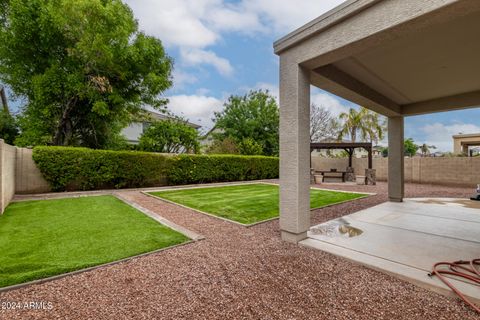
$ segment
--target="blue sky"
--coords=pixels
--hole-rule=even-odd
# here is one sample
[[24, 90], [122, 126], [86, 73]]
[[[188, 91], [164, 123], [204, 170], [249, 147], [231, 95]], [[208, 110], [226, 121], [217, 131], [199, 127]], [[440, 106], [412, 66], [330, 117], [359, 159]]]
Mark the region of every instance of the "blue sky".
[[[272, 46], [274, 41], [343, 2], [342, 0], [200, 0], [125, 0], [132, 8], [142, 30], [161, 39], [169, 55], [175, 59], [174, 87], [164, 94], [170, 99], [169, 108], [172, 112], [183, 115], [192, 121], [201, 124], [207, 131], [212, 125], [213, 112], [220, 111], [226, 98], [232, 94], [243, 94], [252, 89], [269, 89], [273, 94], [278, 95], [278, 58], [274, 55]], [[406, 118], [405, 137], [412, 137], [418, 143], [426, 143], [436, 145], [440, 150], [451, 151], [452, 147], [451, 135], [461, 132], [466, 133], [480, 132], [480, 109], [469, 110]], [[349, 102], [312, 87], [312, 102], [330, 109], [335, 115], [354, 106]]]
[[[275, 40], [340, 4], [343, 0], [240, 0], [236, 1], [214, 0], [127, 0], [126, 2], [132, 7], [142, 29], [149, 34], [159, 37], [164, 43], [168, 52], [175, 60], [174, 87], [166, 93], [170, 100], [170, 110], [202, 125], [207, 129], [212, 126], [211, 119], [214, 111], [221, 111], [224, 100], [231, 94], [243, 94], [249, 90], [257, 88], [268, 89], [274, 94], [278, 96], [278, 59], [273, 53], [272, 45]], [[480, 109], [442, 113], [406, 118], [405, 137], [411, 137], [418, 143], [428, 143], [443, 151], [452, 151], [452, 134], [480, 132]], [[349, 102], [312, 87], [312, 102], [330, 109], [335, 115], [355, 105]]]

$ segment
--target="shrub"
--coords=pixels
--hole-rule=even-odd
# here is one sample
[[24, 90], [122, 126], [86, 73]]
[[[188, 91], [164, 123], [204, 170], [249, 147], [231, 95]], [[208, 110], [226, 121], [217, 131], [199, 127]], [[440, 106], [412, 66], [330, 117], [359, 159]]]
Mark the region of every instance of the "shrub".
[[193, 183], [236, 181], [277, 178], [279, 167], [278, 158], [257, 156], [217, 155], [180, 155], [176, 156], [154, 153], [127, 151], [94, 150], [85, 148], [61, 147], [36, 147], [33, 151], [33, 158], [45, 178], [49, 183], [53, 191], [74, 190], [88, 190], [104, 188], [145, 187], [151, 186], [174, 185]]
[[262, 155], [263, 153], [263, 147], [257, 142], [251, 138], [244, 138], [239, 144], [239, 149], [241, 154], [244, 155]]
[[73, 190], [85, 190], [105, 188], [140, 187], [160, 185], [166, 183], [166, 174], [169, 165], [168, 156], [160, 154], [129, 151], [94, 150], [85, 148], [63, 147], [36, 147], [33, 152], [33, 158], [43, 175], [54, 191]]
[[238, 146], [237, 145], [233, 139], [228, 137], [222, 140], [215, 139], [211, 145], [206, 148], [205, 152], [208, 154], [239, 154]]
[[181, 155], [171, 158], [172, 165], [169, 169], [168, 176], [169, 183], [174, 184], [203, 183], [216, 182], [237, 181], [278, 178], [279, 172], [279, 162], [277, 157], [253, 156], [225, 155]]
[[176, 119], [174, 120], [164, 120], [155, 122], [144, 132], [140, 138], [139, 146], [140, 150], [152, 152], [177, 153], [185, 152], [188, 153], [192, 152], [194, 153], [198, 153], [200, 146], [198, 133], [196, 129], [188, 125], [180, 119]]

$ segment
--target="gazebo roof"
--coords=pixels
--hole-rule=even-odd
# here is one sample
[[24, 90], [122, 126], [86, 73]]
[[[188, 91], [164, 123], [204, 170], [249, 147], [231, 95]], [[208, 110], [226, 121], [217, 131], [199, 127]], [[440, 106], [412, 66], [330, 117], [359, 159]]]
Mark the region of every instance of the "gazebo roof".
[[311, 142], [310, 147], [312, 150], [317, 149], [348, 149], [363, 148], [369, 151], [372, 147], [372, 143], [364, 142], [320, 142], [318, 143], [312, 143]]
[[[352, 167], [352, 159], [355, 148], [362, 148], [368, 151], [368, 168], [371, 169], [372, 167], [372, 143], [362, 142], [321, 142], [317, 143], [310, 143], [310, 151], [318, 149], [343, 149], [348, 152], [349, 158], [349, 166]], [[311, 158], [310, 161], [311, 164]]]

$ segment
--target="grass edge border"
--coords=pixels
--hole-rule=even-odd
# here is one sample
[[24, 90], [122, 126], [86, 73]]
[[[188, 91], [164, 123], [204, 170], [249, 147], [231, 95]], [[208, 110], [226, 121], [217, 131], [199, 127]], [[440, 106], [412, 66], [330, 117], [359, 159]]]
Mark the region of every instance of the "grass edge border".
[[126, 204], [137, 210], [141, 212], [148, 217], [165, 226], [173, 230], [182, 234], [187, 237], [193, 241], [198, 241], [206, 238], [202, 235], [197, 233], [177, 224], [142, 206], [133, 201], [127, 199], [123, 196], [119, 194], [113, 194], [114, 197], [120, 200]]
[[[167, 227], [186, 236], [189, 240], [178, 244], [142, 253], [132, 256], [93, 266], [55, 275], [48, 277], [8, 286], [4, 287], [0, 287], [0, 293], [11, 291], [38, 284], [40, 284], [87, 272], [102, 268], [111, 266], [132, 260], [164, 251], [196, 242], [205, 239], [205, 237], [190, 230], [176, 224], [139, 205], [132, 201], [128, 200], [122, 196], [114, 193], [110, 194], [97, 194], [80, 196], [80, 197], [101, 196], [109, 195], [121, 201], [125, 204], [137, 210], [148, 217], [154, 220], [158, 223]], [[38, 201], [59, 200], [57, 199], [40, 199], [36, 200], [29, 200], [32, 201]], [[79, 198], [79, 196], [74, 196], [70, 198]]]
[[118, 264], [132, 260], [138, 258], [154, 254], [171, 249], [187, 245], [195, 242], [195, 240], [190, 240], [185, 242], [162, 248], [132, 256], [113, 261], [98, 265], [86, 268], [76, 270], [52, 276], [45, 278], [34, 280], [23, 283], [13, 285], [0, 288], [0, 293], [20, 289], [29, 286], [49, 282], [71, 276], [95, 270], [100, 268], [112, 266]]
[[[197, 212], [210, 217], [218, 219], [241, 226], [248, 228], [275, 220], [279, 220], [280, 216], [275, 217], [260, 221], [249, 224], [241, 223], [237, 221], [225, 218], [197, 209], [187, 206], [152, 194], [150, 193], [157, 192], [167, 191], [184, 190], [204, 188], [212, 188], [226, 186], [246, 185], [251, 184], [262, 184], [279, 186], [279, 183], [275, 183], [262, 181], [257, 182], [246, 183], [240, 184], [234, 184], [210, 186], [191, 187], [191, 186], [183, 188], [179, 187], [169, 189], [151, 190], [139, 191], [145, 195], [157, 199], [164, 202]], [[346, 193], [358, 194], [363, 195], [357, 198], [337, 202], [314, 208], [309, 208], [312, 215], [313, 211], [336, 205], [346, 203], [352, 201], [366, 198], [372, 196], [377, 195], [376, 193], [358, 192], [354, 192], [342, 190], [336, 190], [321, 188], [314, 187], [310, 187], [310, 189]]]
[[[206, 215], [210, 217], [222, 220], [227, 222], [236, 224], [240, 226], [247, 227], [254, 225], [255, 224], [244, 224], [234, 220], [228, 219], [206, 212], [190, 207], [181, 204], [176, 202], [159, 197], [148, 192], [157, 192], [155, 191], [141, 191], [141, 193], [149, 197], [151, 197], [161, 201], [187, 209]], [[194, 189], [192, 188], [184, 188], [187, 189]], [[271, 218], [274, 219], [278, 219], [276, 218]]]

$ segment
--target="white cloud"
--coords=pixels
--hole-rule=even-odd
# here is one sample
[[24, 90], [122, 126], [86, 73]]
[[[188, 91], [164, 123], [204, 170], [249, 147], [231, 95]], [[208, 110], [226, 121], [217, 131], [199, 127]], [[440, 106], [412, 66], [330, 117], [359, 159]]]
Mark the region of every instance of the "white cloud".
[[[203, 129], [207, 130], [214, 126], [212, 120], [215, 112], [222, 111], [224, 102], [228, 99], [228, 95], [222, 98], [208, 96], [209, 90], [204, 88], [197, 90], [196, 95], [175, 95], [168, 97], [169, 100], [168, 109], [176, 115], [184, 116], [192, 122], [202, 125]], [[334, 116], [338, 116], [342, 112], [346, 112], [350, 107], [342, 104], [340, 100], [326, 93], [316, 93], [311, 95], [311, 102], [323, 106], [333, 113]], [[252, 88], [244, 88], [244, 92], [254, 89], [268, 90], [273, 96], [278, 97], [279, 90], [277, 85], [264, 82], [259, 82]]]
[[181, 51], [181, 55], [183, 62], [187, 65], [194, 65], [204, 64], [211, 65], [221, 74], [225, 76], [230, 76], [234, 73], [234, 69], [228, 60], [220, 57], [216, 55], [213, 51], [208, 51], [200, 49], [186, 49]]
[[351, 106], [347, 106], [341, 103], [341, 101], [333, 96], [326, 93], [320, 92], [321, 93], [316, 93], [311, 95], [311, 103], [315, 104], [315, 105], [324, 107], [325, 108], [331, 112], [334, 116], [338, 116], [339, 115], [343, 112], [348, 112]]
[[213, 126], [212, 118], [215, 111], [221, 111], [223, 108], [223, 101], [214, 97], [202, 95], [175, 95], [168, 98], [169, 100], [168, 109], [172, 112], [177, 115], [186, 117], [190, 121], [200, 125], [207, 130]]
[[299, 1], [283, 0], [244, 0], [242, 3], [246, 11], [256, 13], [262, 21], [264, 25], [268, 25], [272, 33], [278, 34], [285, 33], [292, 31], [342, 3], [345, 0], [303, 0]]
[[277, 99], [278, 102], [279, 98], [279, 89], [278, 85], [264, 82], [259, 82], [255, 85], [254, 89], [259, 90], [268, 90], [269, 93]]
[[293, 30], [342, 3], [345, 0], [303, 0], [299, 1], [283, 0], [242, 0], [235, 4], [230, 1], [222, 0], [126, 0], [138, 19], [142, 29], [151, 34], [158, 36], [170, 45], [175, 45], [195, 47], [205, 47], [212, 44], [221, 37], [221, 32], [233, 32], [252, 33], [256, 32], [285, 33]]
[[126, 0], [126, 3], [132, 8], [142, 30], [161, 39], [168, 46], [206, 47], [213, 44], [218, 40], [219, 36], [215, 31], [208, 27], [203, 23], [201, 18], [212, 1], [164, 0]]
[[196, 83], [199, 79], [194, 75], [190, 73], [185, 72], [181, 70], [174, 69], [173, 74], [173, 82], [176, 89], [182, 88], [185, 86], [184, 85]]
[[196, 95], [199, 95], [204, 96], [210, 93], [211, 91], [209, 89], [205, 88], [200, 88], [196, 90]]
[[[328, 94], [324, 92], [320, 92], [316, 88], [310, 97], [311, 103], [324, 107], [331, 112], [334, 116], [338, 116], [341, 112], [347, 112], [353, 106], [347, 105], [342, 104], [341, 100], [332, 95]], [[264, 82], [259, 82], [253, 87], [245, 87], [241, 88], [241, 91], [247, 92], [251, 90], [268, 90], [270, 94], [279, 100], [279, 89], [278, 85], [270, 83]]]
[[[225, 58], [205, 49], [218, 43], [224, 34], [233, 32], [255, 36], [259, 33], [280, 36], [304, 24], [344, 1], [342, 0], [303, 0], [299, 1], [283, 0], [242, 0], [237, 3], [225, 0], [126, 0], [127, 4], [132, 8], [142, 30], [161, 39], [167, 46], [180, 48], [184, 54], [181, 58], [190, 58], [182, 62], [192, 65], [211, 64], [223, 75], [230, 75], [233, 71], [230, 62]], [[194, 52], [196, 58], [191, 57]]]
[[238, 32], [248, 34], [252, 34], [255, 32], [265, 32], [268, 30], [262, 24], [258, 16], [255, 12], [249, 12], [241, 8], [230, 5], [225, 7], [217, 7], [209, 12], [208, 19], [213, 30], [223, 32]]
[[467, 134], [472, 133], [476, 133], [480, 132], [480, 126], [473, 124], [463, 123], [443, 124], [436, 122], [438, 123], [428, 124], [422, 127], [421, 131], [425, 133], [425, 141], [415, 141], [419, 144], [425, 143], [429, 145], [435, 145], [438, 151], [453, 152], [453, 141], [452, 136], [460, 133]]

